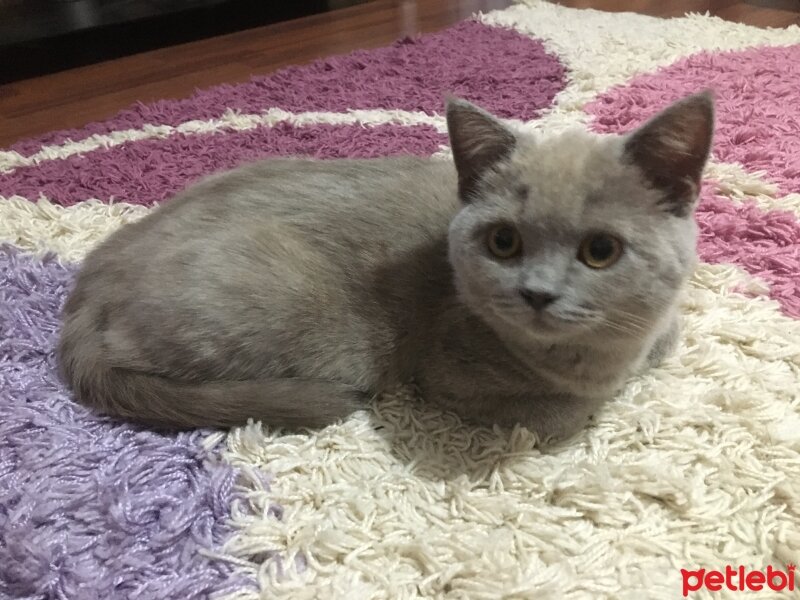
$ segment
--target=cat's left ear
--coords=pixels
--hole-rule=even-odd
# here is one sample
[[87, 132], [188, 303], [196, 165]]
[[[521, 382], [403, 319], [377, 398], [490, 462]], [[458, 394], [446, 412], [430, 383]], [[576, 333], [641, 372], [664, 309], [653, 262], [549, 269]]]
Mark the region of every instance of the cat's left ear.
[[669, 213], [683, 217], [690, 214], [700, 189], [701, 176], [711, 148], [714, 125], [714, 103], [712, 94], [707, 91], [686, 98], [670, 106], [628, 136], [625, 142], [625, 156], [639, 167], [652, 185], [663, 192], [663, 206]]
[[447, 105], [447, 125], [455, 164], [458, 175], [459, 197], [465, 202], [470, 202], [474, 197], [475, 189], [480, 179], [488, 169], [511, 154], [516, 143], [516, 136], [505, 124], [487, 112], [464, 100], [458, 99], [449, 99]]

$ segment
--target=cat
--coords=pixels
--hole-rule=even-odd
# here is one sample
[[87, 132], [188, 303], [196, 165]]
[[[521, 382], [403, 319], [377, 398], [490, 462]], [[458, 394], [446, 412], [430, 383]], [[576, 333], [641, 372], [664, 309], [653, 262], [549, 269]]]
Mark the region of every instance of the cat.
[[677, 295], [696, 264], [694, 209], [713, 134], [713, 98], [704, 92], [675, 103], [636, 130], [624, 136], [600, 136], [577, 130], [545, 139], [524, 133], [465, 100], [449, 99], [445, 113], [454, 161], [408, 157], [362, 160], [275, 159], [251, 164], [197, 183], [143, 219], [116, 232], [87, 256], [64, 310], [59, 352], [61, 372], [80, 402], [104, 413], [160, 427], [236, 426], [252, 418], [274, 427], [323, 427], [364, 407], [368, 398], [398, 384], [415, 381], [423, 398], [479, 424], [524, 425], [546, 442], [570, 437], [633, 375], [670, 353], [678, 340]]

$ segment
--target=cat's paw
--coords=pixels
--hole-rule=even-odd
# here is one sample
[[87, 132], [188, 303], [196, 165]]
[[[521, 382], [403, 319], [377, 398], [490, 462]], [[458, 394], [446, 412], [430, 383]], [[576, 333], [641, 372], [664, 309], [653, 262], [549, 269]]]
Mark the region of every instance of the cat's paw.
[[677, 317], [672, 319], [666, 331], [661, 334], [656, 340], [650, 349], [647, 356], [646, 363], [646, 367], [656, 367], [661, 364], [664, 360], [674, 352], [678, 344], [680, 333], [680, 325]]

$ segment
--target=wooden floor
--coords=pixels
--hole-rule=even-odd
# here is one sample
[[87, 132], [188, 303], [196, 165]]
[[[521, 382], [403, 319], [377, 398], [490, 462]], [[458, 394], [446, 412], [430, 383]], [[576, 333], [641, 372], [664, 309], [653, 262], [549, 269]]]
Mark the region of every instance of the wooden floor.
[[[475, 12], [503, 8], [511, 4], [510, 0], [375, 0], [369, 3], [324, 14], [146, 53], [60, 73], [0, 86], [0, 149], [19, 139], [57, 129], [76, 127], [109, 116], [133, 102], [188, 95], [195, 89], [222, 83], [233, 83], [247, 80], [251, 74], [262, 74], [290, 64], [302, 63], [331, 54], [384, 45], [402, 36], [436, 30], [463, 19]], [[563, 5], [612, 11], [633, 11], [656, 16], [679, 16], [689, 12], [708, 12], [726, 19], [761, 26], [783, 27], [800, 23], [800, 0], [560, 0]]]

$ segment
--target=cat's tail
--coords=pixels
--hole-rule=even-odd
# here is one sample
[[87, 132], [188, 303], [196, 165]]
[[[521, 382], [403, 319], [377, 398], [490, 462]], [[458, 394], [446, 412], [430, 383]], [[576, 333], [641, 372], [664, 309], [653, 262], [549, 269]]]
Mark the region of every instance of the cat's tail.
[[324, 427], [366, 406], [365, 395], [354, 387], [325, 380], [292, 378], [194, 383], [184, 382], [119, 368], [111, 368], [82, 381], [74, 390], [79, 401], [101, 412], [154, 426], [183, 428], [192, 427], [228, 427], [246, 424], [248, 419], [262, 420], [266, 425], [291, 428], [304, 427]]
[[79, 402], [99, 412], [153, 426], [175, 428], [212, 427], [228, 427], [246, 424], [248, 419], [259, 420], [270, 426], [291, 428], [304, 427], [316, 428], [326, 426], [366, 406], [366, 394], [351, 386], [327, 380], [294, 378], [231, 381], [187, 382], [119, 367], [110, 367], [103, 358], [89, 349], [93, 344], [75, 345], [70, 337], [62, 335], [59, 356], [62, 375]]

